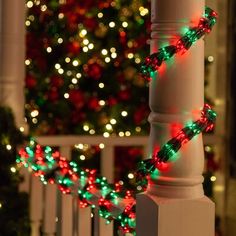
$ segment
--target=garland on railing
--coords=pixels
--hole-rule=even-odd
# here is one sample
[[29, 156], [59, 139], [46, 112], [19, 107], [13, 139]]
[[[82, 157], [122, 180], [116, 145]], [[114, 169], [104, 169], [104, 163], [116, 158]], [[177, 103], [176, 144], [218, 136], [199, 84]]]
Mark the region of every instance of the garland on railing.
[[[42, 147], [33, 140], [31, 140], [29, 146], [20, 150], [17, 159], [17, 163], [33, 170], [36, 176], [39, 176], [44, 184], [51, 183], [56, 183], [63, 194], [74, 194], [78, 195], [81, 207], [85, 207], [89, 205], [93, 207], [98, 207], [100, 216], [104, 217], [109, 222], [115, 219], [120, 222], [120, 228], [123, 232], [135, 234], [135, 198], [133, 193], [128, 190], [123, 190], [119, 184], [109, 184], [105, 177], [101, 177], [96, 174], [96, 170], [82, 169], [74, 162], [67, 161], [65, 157], [62, 157], [58, 151], [53, 151], [51, 147]], [[152, 174], [158, 169], [161, 163], [168, 162], [178, 151], [181, 147], [195, 136], [204, 131], [208, 131], [212, 129], [216, 118], [216, 114], [209, 105], [205, 104], [200, 117], [198, 120], [189, 124], [179, 131], [176, 136], [169, 140], [158, 152], [154, 153], [152, 158], [141, 162], [135, 176], [140, 180], [141, 185], [145, 187], [147, 183], [147, 177]], [[150, 75], [159, 68], [162, 62], [170, 58], [176, 53], [183, 53], [190, 48], [193, 43], [205, 34], [210, 32], [216, 21], [217, 13], [206, 6], [205, 15], [201, 18], [197, 27], [190, 28], [186, 34], [178, 40], [177, 45], [172, 45], [159, 49], [159, 51], [146, 58], [144, 63], [141, 68], [144, 78], [150, 78]]]
[[69, 194], [78, 195], [81, 207], [85, 207], [89, 205], [93, 207], [98, 207], [100, 216], [104, 217], [108, 223], [112, 220], [117, 219], [120, 223], [120, 228], [125, 232], [129, 232], [134, 233], [135, 229], [135, 202], [134, 195], [128, 190], [124, 191], [118, 183], [113, 185], [108, 183], [106, 178], [97, 175], [96, 170], [82, 169], [74, 162], [68, 162], [64, 156], [63, 158], [58, 151], [54, 151], [50, 146], [42, 147], [32, 139], [27, 147], [20, 149], [19, 154], [16, 161], [17, 163], [33, 170], [35, 176], [38, 176], [44, 184], [50, 183], [51, 184], [56, 184], [61, 192], [65, 194]]

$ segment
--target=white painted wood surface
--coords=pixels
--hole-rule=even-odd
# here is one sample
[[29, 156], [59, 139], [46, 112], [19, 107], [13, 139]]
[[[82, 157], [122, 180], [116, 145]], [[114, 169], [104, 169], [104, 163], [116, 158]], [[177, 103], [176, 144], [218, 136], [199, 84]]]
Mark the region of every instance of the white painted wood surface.
[[[203, 142], [202, 135], [199, 135], [181, 149], [176, 160], [172, 162], [168, 171], [160, 171], [160, 175], [156, 178], [149, 181], [149, 185], [146, 193], [138, 195], [137, 200], [137, 236], [200, 236], [214, 236], [214, 204], [203, 195], [202, 183], [203, 179], [202, 175], [204, 162]], [[204, 43], [201, 38], [188, 52], [181, 56], [175, 56], [174, 63], [167, 62], [165, 70], [159, 73], [157, 78], [155, 75], [150, 84], [150, 103], [151, 113], [148, 119], [151, 125], [150, 140], [150, 148], [160, 147], [172, 137], [173, 129], [177, 126], [184, 127], [187, 122], [191, 120], [197, 120], [200, 116], [200, 109], [203, 107], [204, 101], [203, 91], [204, 87]], [[159, 48], [177, 40], [177, 36], [183, 27], [193, 26], [203, 14], [205, 4], [204, 0], [178, 0], [180, 1], [168, 0], [162, 1], [156, 0], [152, 0], [152, 14], [151, 53], [156, 52]]]
[[25, 126], [24, 117], [24, 89], [25, 67], [24, 61], [25, 61], [25, 0], [0, 0], [0, 7], [0, 103], [7, 106], [11, 107], [15, 115], [16, 122], [18, 127]]
[[40, 236], [40, 227], [42, 223], [43, 203], [43, 186], [38, 177], [32, 176], [31, 181], [30, 201], [30, 218], [31, 232], [31, 236]]

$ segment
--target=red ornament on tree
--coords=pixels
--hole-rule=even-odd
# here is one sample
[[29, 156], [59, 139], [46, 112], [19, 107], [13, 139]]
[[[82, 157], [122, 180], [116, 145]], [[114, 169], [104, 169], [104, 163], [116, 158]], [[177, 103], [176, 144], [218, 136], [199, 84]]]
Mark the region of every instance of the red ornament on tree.
[[52, 75], [50, 78], [50, 82], [52, 86], [58, 88], [62, 86], [63, 86], [64, 82], [63, 78], [61, 76], [57, 75]]
[[74, 89], [72, 90], [70, 90], [69, 93], [69, 100], [76, 108], [77, 109], [81, 109], [84, 105], [85, 102], [84, 97], [84, 93], [83, 95], [82, 91]]
[[80, 47], [81, 49], [79, 42], [75, 41], [71, 42], [69, 42], [66, 47], [67, 47], [68, 54], [69, 53], [73, 55], [77, 55], [80, 51]]
[[97, 97], [91, 97], [88, 102], [88, 108], [95, 111], [99, 111], [101, 107], [99, 104], [99, 99], [98, 101]]
[[26, 88], [31, 89], [35, 87], [37, 83], [36, 79], [33, 75], [29, 74], [27, 74], [26, 77], [25, 82]]
[[99, 64], [95, 62], [96, 63], [89, 64], [88, 66], [84, 67], [84, 69], [87, 75], [92, 78], [96, 80], [100, 79], [102, 75], [102, 68]]

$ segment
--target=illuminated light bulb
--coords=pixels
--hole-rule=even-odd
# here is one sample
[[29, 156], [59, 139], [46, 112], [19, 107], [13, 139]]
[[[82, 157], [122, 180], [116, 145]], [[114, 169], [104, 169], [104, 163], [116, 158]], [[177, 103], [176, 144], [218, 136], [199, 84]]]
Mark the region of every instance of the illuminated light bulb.
[[142, 5], [139, 9], [141, 17], [142, 16], [144, 16], [148, 14], [149, 12], [149, 10], [148, 9], [143, 7]]
[[78, 79], [82, 77], [82, 74], [81, 73], [77, 73], [76, 76]]
[[127, 22], [123, 22], [122, 25], [124, 28], [128, 27], [128, 23]]
[[105, 147], [106, 146], [102, 143], [100, 143], [99, 146], [100, 149], [104, 149]]
[[59, 13], [58, 16], [59, 19], [63, 19], [64, 18], [64, 14], [63, 13]]
[[112, 28], [116, 27], [115, 26], [115, 21], [114, 23], [113, 21], [109, 23], [109, 27]]
[[93, 129], [92, 129], [88, 132], [92, 135], [95, 134], [95, 130]]
[[91, 42], [88, 46], [88, 47], [90, 50], [94, 48], [94, 44], [92, 43]]
[[211, 147], [209, 146], [205, 146], [204, 148], [206, 152], [210, 152], [211, 151]]
[[34, 140], [30, 140], [30, 145], [32, 145], [32, 147], [35, 143], [35, 141]]
[[106, 104], [104, 100], [100, 100], [99, 103], [100, 106], [104, 106]]
[[89, 49], [86, 45], [84, 48], [83, 46], [83, 51], [86, 52], [88, 52]]
[[125, 133], [124, 135], [124, 132], [120, 131], [122, 132], [118, 132], [120, 133], [118, 134], [120, 137], [124, 137]]
[[105, 60], [106, 63], [109, 63], [111, 61], [110, 57], [106, 57]]
[[47, 10], [47, 6], [46, 5], [42, 5], [41, 7], [41, 11], [43, 11], [43, 12]]
[[26, 26], [30, 26], [31, 22], [28, 20], [26, 20], [25, 24]]
[[73, 75], [72, 74], [72, 73], [69, 69], [66, 74], [69, 76]]
[[58, 71], [59, 74], [63, 74], [64, 72], [64, 71], [61, 67]]
[[131, 41], [130, 40], [127, 44], [127, 45], [129, 48], [133, 47], [133, 42]]
[[0, 208], [2, 208], [2, 203], [0, 203]]
[[28, 59], [25, 60], [25, 65], [30, 65], [31, 61]]
[[142, 187], [141, 186], [137, 186], [137, 190], [140, 191], [142, 190]]
[[100, 12], [97, 14], [98, 18], [102, 18], [103, 17], [103, 13], [101, 12]]
[[213, 182], [217, 181], [216, 180], [216, 176], [211, 176], [210, 180]]
[[106, 139], [107, 138], [111, 135], [107, 132], [104, 132], [103, 135]]
[[34, 124], [37, 124], [38, 120], [35, 118], [33, 118], [32, 121]]
[[49, 54], [50, 53], [52, 52], [52, 48], [51, 47], [47, 47], [46, 50]]
[[85, 160], [86, 159], [84, 155], [80, 155], [80, 160]]
[[134, 178], [134, 174], [133, 173], [129, 173], [128, 176], [129, 179], [133, 179]]
[[107, 55], [108, 53], [109, 52], [105, 49], [102, 49], [101, 51], [102, 55]]
[[85, 151], [89, 149], [89, 145], [88, 144], [84, 144], [83, 150]]
[[33, 110], [31, 113], [31, 117], [35, 117], [39, 115], [39, 111], [37, 110]]
[[121, 179], [118, 183], [121, 185], [125, 184], [124, 183]]
[[66, 63], [68, 63], [72, 60], [68, 57], [66, 57], [65, 60]]
[[9, 144], [7, 144], [6, 147], [7, 150], [11, 150], [12, 148], [13, 147]]
[[139, 126], [135, 128], [136, 133], [137, 132], [141, 132], [141, 126], [140, 128]]
[[130, 131], [126, 131], [125, 134], [126, 136], [130, 136], [131, 134], [131, 132]]
[[104, 88], [104, 83], [99, 83], [98, 87], [99, 85], [99, 88]]
[[64, 96], [64, 98], [68, 99], [69, 98], [69, 94], [67, 93], [65, 93]]
[[15, 167], [11, 167], [10, 169], [12, 173], [15, 173], [16, 172], [16, 168]]
[[79, 149], [83, 149], [84, 145], [81, 143], [78, 144], [77, 145], [76, 143], [75, 148]]
[[112, 47], [111, 49], [110, 47], [110, 52], [112, 53], [116, 52], [116, 48]]
[[79, 65], [79, 64], [78, 60], [73, 60], [72, 64], [74, 65], [72, 66], [76, 66], [75, 67]]
[[111, 54], [112, 59], [113, 58], [116, 58], [117, 56], [117, 52], [116, 54], [115, 52]]
[[110, 124], [106, 124], [106, 129], [108, 130], [112, 130], [112, 125]]
[[138, 8], [140, 9], [139, 10], [140, 12], [144, 10], [144, 7], [142, 6]]
[[28, 18], [30, 19], [28, 20], [34, 21], [35, 18], [34, 15], [30, 15]]
[[115, 124], [118, 122], [113, 118], [110, 120], [110, 123], [114, 125]]
[[128, 53], [128, 56], [126, 56], [130, 59], [131, 59], [135, 56], [134, 55], [133, 53]]
[[128, 112], [126, 111], [122, 111], [121, 114], [124, 118], [125, 117], [128, 115]]
[[209, 62], [213, 62], [214, 61], [214, 57], [212, 56], [208, 56], [208, 58], [207, 58]]
[[87, 33], [87, 30], [83, 29], [84, 30], [81, 30], [80, 34], [79, 32], [80, 37], [84, 37]]
[[20, 132], [24, 132], [25, 128], [24, 130], [24, 127], [20, 127], [19, 131], [20, 129]]
[[83, 42], [84, 45], [88, 45], [89, 44], [89, 40], [88, 39], [84, 39]]
[[58, 63], [55, 64], [55, 69], [60, 69], [61, 67], [62, 66]]
[[137, 63], [137, 64], [141, 63], [141, 59], [137, 57], [136, 59], [135, 57], [135, 63]]
[[73, 84], [77, 84], [78, 82], [79, 81], [75, 78], [73, 78], [72, 81]]
[[36, 0], [35, 4], [38, 5], [40, 4], [40, 0]]
[[60, 44], [63, 43], [63, 39], [62, 38], [58, 38], [57, 42]]
[[32, 8], [33, 6], [33, 2], [32, 1], [28, 1], [26, 5], [27, 5], [28, 8]]
[[84, 131], [89, 131], [89, 126], [88, 125], [84, 125], [83, 127]]

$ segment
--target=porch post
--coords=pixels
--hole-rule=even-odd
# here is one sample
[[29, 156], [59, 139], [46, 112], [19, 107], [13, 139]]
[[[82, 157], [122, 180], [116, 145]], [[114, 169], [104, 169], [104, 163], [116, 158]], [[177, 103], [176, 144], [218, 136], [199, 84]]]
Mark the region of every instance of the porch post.
[[25, 59], [25, 0], [2, 0], [0, 3], [0, 104], [5, 105], [11, 107], [14, 113], [16, 121], [18, 127], [25, 126], [24, 117], [24, 85], [25, 67], [24, 63]]
[[[202, 176], [204, 161], [204, 157], [202, 135], [198, 135], [181, 149], [177, 155], [177, 159], [171, 163], [168, 169], [160, 170], [160, 175], [156, 178], [152, 178], [149, 182], [148, 188], [146, 192], [137, 196], [137, 236], [201, 236], [214, 236], [214, 205], [208, 198], [204, 196], [202, 185], [203, 178]], [[149, 145], [151, 154], [155, 147], [160, 147], [166, 143], [173, 135], [177, 129], [181, 129], [189, 121], [198, 119], [200, 116], [200, 111], [204, 103], [204, 41], [201, 39], [183, 55], [176, 55], [172, 61], [166, 63], [161, 72], [150, 83], [150, 96], [149, 103], [151, 111], [149, 118], [151, 127]], [[176, 41], [184, 28], [195, 25], [204, 12], [205, 0], [152, 0], [151, 15], [152, 24], [151, 43], [151, 53], [157, 52], [158, 48], [165, 46]]]

